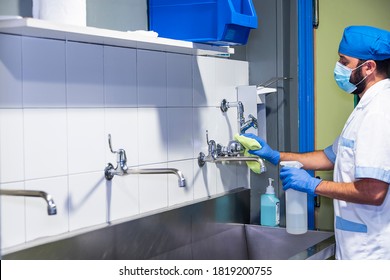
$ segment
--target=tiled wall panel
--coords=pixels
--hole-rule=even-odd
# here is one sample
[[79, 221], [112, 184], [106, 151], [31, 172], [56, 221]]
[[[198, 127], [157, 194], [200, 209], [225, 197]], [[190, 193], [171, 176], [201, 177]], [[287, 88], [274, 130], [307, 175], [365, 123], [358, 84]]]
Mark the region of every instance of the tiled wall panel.
[[[221, 100], [236, 101], [236, 86], [248, 83], [248, 63], [223, 58], [205, 57], [145, 50], [0, 34], [0, 187], [6, 189], [26, 189], [46, 191], [52, 195], [59, 213], [54, 216], [47, 216], [47, 207], [43, 199], [1, 196], [1, 247], [6, 248], [48, 236], [53, 236], [165, 208], [218, 194], [239, 187], [249, 187], [248, 169], [245, 164], [206, 164], [202, 169], [198, 165], [197, 159], [199, 152], [207, 153], [206, 129], [210, 138], [225, 146], [237, 131], [237, 115], [235, 107], [223, 114], [218, 107]], [[126, 149], [129, 168], [177, 168], [185, 175], [187, 187], [179, 188], [177, 175], [131, 175], [107, 181], [104, 177], [104, 168], [109, 161], [116, 166], [116, 155], [110, 152], [107, 135], [111, 133], [113, 150]]]

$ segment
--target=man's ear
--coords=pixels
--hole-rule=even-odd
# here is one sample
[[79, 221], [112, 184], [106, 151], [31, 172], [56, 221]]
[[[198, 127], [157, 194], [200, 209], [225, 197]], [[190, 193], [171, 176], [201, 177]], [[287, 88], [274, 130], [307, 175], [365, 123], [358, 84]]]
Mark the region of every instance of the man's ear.
[[376, 70], [377, 66], [376, 62], [373, 60], [367, 60], [364, 66], [365, 66], [366, 70], [366, 75], [370, 75], [371, 74]]

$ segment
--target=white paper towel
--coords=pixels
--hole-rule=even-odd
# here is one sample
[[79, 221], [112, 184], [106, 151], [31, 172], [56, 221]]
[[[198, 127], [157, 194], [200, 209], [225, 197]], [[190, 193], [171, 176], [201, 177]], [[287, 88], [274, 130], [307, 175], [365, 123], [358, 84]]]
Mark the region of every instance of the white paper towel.
[[82, 26], [86, 26], [86, 0], [33, 0], [33, 17], [36, 18], [55, 22], [76, 25]]

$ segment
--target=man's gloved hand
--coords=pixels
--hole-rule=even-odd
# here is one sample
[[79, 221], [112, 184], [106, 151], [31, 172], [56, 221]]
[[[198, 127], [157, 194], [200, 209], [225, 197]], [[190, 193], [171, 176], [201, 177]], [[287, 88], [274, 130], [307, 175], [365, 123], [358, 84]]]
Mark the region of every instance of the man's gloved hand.
[[292, 167], [285, 166], [281, 169], [280, 174], [280, 178], [282, 181], [283, 186], [283, 190], [292, 189], [310, 194], [311, 195], [315, 195], [315, 191], [316, 187], [320, 184], [322, 180], [317, 178], [313, 177], [304, 170]]
[[266, 160], [267, 160], [276, 166], [279, 162], [280, 158], [280, 154], [279, 152], [272, 149], [270, 147], [263, 139], [251, 133], [244, 133], [243, 136], [254, 139], [259, 142], [262, 148], [258, 150], [250, 150], [248, 151], [249, 153], [257, 156]]

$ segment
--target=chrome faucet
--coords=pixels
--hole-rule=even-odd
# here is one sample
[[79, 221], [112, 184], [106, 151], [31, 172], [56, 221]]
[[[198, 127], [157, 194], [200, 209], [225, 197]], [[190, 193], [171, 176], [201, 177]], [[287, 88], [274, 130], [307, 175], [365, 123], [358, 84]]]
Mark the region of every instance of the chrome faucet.
[[[202, 161], [213, 161], [217, 158], [219, 146], [217, 146], [217, 143], [213, 140], [209, 140], [208, 134], [208, 130], [206, 130], [206, 142], [208, 146], [208, 154], [206, 157], [205, 154], [201, 152], [200, 155], [202, 155]], [[198, 164], [199, 162], [199, 156], [198, 158]], [[205, 164], [203, 163], [201, 166], [202, 166]]]
[[[117, 154], [117, 167], [113, 169], [113, 164], [109, 163], [105, 170], [105, 175], [106, 179], [111, 180], [115, 174], [116, 175], [123, 176], [127, 171], [128, 170], [126, 153], [124, 149], [120, 149], [116, 151], [113, 150], [111, 140], [111, 134], [108, 134], [108, 142], [110, 150], [112, 153]], [[106, 170], [109, 167], [110, 170], [109, 175]]]
[[252, 127], [256, 129], [258, 128], [258, 125], [257, 118], [256, 118], [251, 114], [249, 114], [248, 117], [249, 120], [246, 121], [240, 126], [241, 134], [247, 132], [245, 131]]
[[108, 139], [109, 145], [111, 152], [117, 154], [117, 167], [115, 167], [109, 162], [104, 170], [106, 180], [111, 180], [116, 175], [120, 176], [124, 176], [132, 174], [175, 174], [178, 178], [178, 183], [179, 187], [186, 187], [186, 181], [181, 171], [177, 169], [173, 168], [155, 168], [139, 169], [135, 168], [130, 170], [127, 165], [127, 159], [125, 150], [121, 149], [114, 151], [112, 148], [111, 140], [111, 136], [112, 135], [108, 134]]
[[255, 127], [253, 128], [257, 129], [257, 120], [253, 115], [249, 114], [248, 116], [249, 120], [247, 121], [245, 120], [244, 113], [244, 106], [241, 101], [233, 102], [229, 102], [225, 99], [223, 99], [220, 104], [220, 108], [222, 112], [227, 112], [227, 110], [231, 107], [237, 107], [237, 119], [239, 131], [240, 134], [244, 133], [251, 127]]
[[213, 162], [220, 161], [220, 158], [225, 156], [230, 157], [239, 156], [243, 151], [243, 149], [241, 145], [238, 141], [233, 140], [229, 142], [227, 146], [223, 146], [219, 144], [218, 144], [213, 140], [209, 140], [208, 134], [208, 130], [206, 130], [206, 142], [208, 146], [208, 154], [207, 156], [202, 152], [201, 151], [198, 157], [198, 164], [199, 166], [203, 166], [206, 162]]
[[48, 215], [56, 215], [57, 213], [57, 209], [55, 204], [50, 194], [46, 194], [48, 193], [42, 191], [26, 190], [16, 190], [0, 189], [0, 195], [13, 196], [17, 196], [36, 197], [40, 197], [42, 198], [46, 201], [48, 208], [47, 207]]
[[243, 148], [239, 142], [234, 140], [230, 141], [227, 146], [223, 146], [217, 143], [213, 140], [208, 140], [208, 132], [206, 129], [206, 142], [207, 140], [209, 154], [206, 155], [202, 152], [199, 153], [198, 160], [198, 166], [203, 167], [206, 162], [216, 163], [225, 162], [223, 161], [230, 162], [228, 161], [236, 162], [245, 161], [245, 162], [249, 161], [258, 162], [260, 166], [260, 174], [266, 171], [265, 163], [261, 158], [257, 157], [249, 157], [243, 156], [243, 152], [244, 152]]

